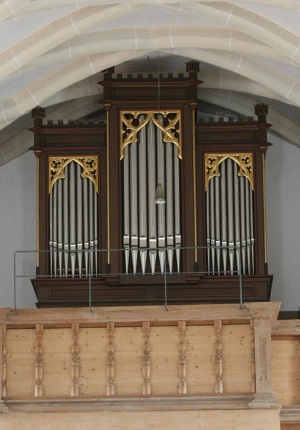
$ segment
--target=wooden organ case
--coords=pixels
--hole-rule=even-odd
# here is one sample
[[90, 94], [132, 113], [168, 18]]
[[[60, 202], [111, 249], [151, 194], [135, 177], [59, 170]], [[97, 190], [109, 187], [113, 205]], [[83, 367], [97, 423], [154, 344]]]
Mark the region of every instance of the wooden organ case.
[[249, 301], [269, 301], [272, 279], [267, 270], [264, 161], [267, 148], [267, 106], [262, 104], [254, 107], [258, 118], [197, 121], [199, 63], [192, 61], [187, 64], [187, 73], [176, 76], [114, 75], [113, 69], [105, 71], [101, 82], [104, 92], [102, 103], [106, 117], [106, 121], [84, 120], [63, 122], [44, 121], [45, 111], [39, 107], [33, 110], [35, 143], [32, 149], [37, 157], [38, 181], [38, 231], [37, 276], [32, 281], [37, 297], [37, 307], [104, 305], [238, 302], [242, 299]]

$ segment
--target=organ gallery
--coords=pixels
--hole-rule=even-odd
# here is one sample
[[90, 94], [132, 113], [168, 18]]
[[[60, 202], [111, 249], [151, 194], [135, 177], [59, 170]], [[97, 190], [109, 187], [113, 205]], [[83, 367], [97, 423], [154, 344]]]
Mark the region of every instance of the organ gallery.
[[0, 425], [15, 429], [22, 423], [25, 430], [58, 427], [65, 430], [76, 428], [103, 429], [194, 429], [293, 430], [299, 429], [299, 324], [295, 321], [278, 321], [280, 302], [269, 302], [273, 275], [268, 273], [265, 198], [265, 162], [267, 150], [268, 106], [257, 103], [250, 118], [204, 118], [201, 114], [201, 82], [198, 78], [199, 64], [193, 61], [186, 64], [186, 72], [179, 75], [117, 75], [112, 68], [104, 71], [99, 82], [104, 91], [97, 112], [83, 118], [52, 120], [42, 107], [36, 107], [32, 112], [37, 178], [37, 234], [36, 275], [31, 281], [37, 298], [36, 309], [0, 309]]

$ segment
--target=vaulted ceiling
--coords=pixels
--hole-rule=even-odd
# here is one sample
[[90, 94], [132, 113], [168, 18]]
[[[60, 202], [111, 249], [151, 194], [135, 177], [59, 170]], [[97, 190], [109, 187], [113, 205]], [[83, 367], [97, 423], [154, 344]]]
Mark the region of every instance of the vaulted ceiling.
[[268, 122], [272, 124], [272, 132], [278, 134], [289, 143], [300, 146], [300, 0], [254, 0], [250, 1], [178, 0], [84, 0], [3, 0], [0, 5], [0, 165], [4, 164], [25, 152], [33, 143], [33, 134], [27, 129], [32, 125], [31, 110], [38, 105], [44, 107], [48, 116], [55, 119], [69, 118], [76, 119], [92, 115], [99, 111], [103, 88], [96, 83], [101, 79], [101, 71], [113, 66], [118, 73], [136, 73], [147, 72], [176, 73], [185, 71], [185, 63], [192, 59], [200, 62], [199, 78], [204, 82], [199, 87], [199, 115], [207, 116], [253, 116], [255, 103], [263, 102], [269, 105]]

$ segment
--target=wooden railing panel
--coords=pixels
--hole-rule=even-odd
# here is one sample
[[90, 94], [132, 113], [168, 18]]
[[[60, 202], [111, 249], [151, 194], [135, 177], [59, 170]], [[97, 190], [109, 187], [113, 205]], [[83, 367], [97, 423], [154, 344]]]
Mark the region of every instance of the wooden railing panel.
[[208, 325], [204, 326], [187, 326], [187, 377], [188, 393], [191, 395], [200, 395], [210, 393], [214, 393], [215, 375], [214, 369], [215, 339], [214, 325]]
[[279, 339], [272, 339], [272, 364], [273, 390], [277, 393], [278, 401], [285, 405], [300, 405], [300, 338], [294, 337], [295, 338]]
[[114, 337], [115, 345], [115, 387], [117, 395], [127, 395], [140, 396], [143, 392], [143, 372], [142, 368], [143, 364], [143, 336], [142, 327], [116, 327]]
[[106, 396], [107, 382], [107, 345], [108, 341], [107, 336], [107, 331], [106, 327], [93, 328], [89, 327], [90, 328], [82, 328], [80, 334], [79, 344], [81, 360], [80, 377], [80, 392], [81, 396], [93, 397]]
[[72, 334], [71, 327], [66, 328], [44, 328], [43, 341], [43, 346], [44, 354], [43, 352], [44, 368], [43, 377], [44, 397], [48, 398], [55, 397], [70, 397], [72, 379], [71, 375], [72, 355], [71, 351], [72, 345]]
[[33, 398], [35, 389], [35, 350], [34, 346], [36, 341], [36, 336], [35, 329], [8, 329], [6, 332], [6, 337], [5, 341], [6, 345], [6, 395], [8, 399], [13, 398], [23, 399], [28, 398]]
[[223, 361], [223, 376], [224, 394], [251, 393], [252, 387], [252, 368], [251, 353], [252, 347], [251, 343], [252, 333], [249, 323], [244, 325], [223, 325], [222, 329]]
[[151, 351], [151, 380], [152, 394], [157, 395], [173, 395], [178, 394], [178, 386], [179, 382], [178, 373], [178, 347], [179, 339], [177, 326], [167, 326], [163, 327], [151, 327], [151, 335], [150, 339]]

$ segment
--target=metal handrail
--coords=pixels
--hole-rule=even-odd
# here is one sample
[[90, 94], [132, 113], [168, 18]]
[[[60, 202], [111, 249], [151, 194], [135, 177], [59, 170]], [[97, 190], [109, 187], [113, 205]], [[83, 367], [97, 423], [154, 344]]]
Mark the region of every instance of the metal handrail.
[[241, 272], [241, 247], [237, 246], [212, 246], [188, 247], [177, 246], [171, 247], [170, 246], [157, 248], [141, 248], [137, 247], [133, 248], [107, 249], [67, 250], [63, 249], [52, 251], [54, 250], [19, 250], [14, 252], [14, 308], [17, 313], [17, 278], [47, 278], [51, 279], [55, 278], [66, 279], [84, 278], [88, 279], [89, 297], [89, 307], [92, 312], [92, 290], [91, 292], [92, 279], [109, 276], [115, 276], [160, 275], [164, 275], [164, 285], [165, 307], [168, 311], [167, 294], [167, 276], [187, 275], [191, 274], [206, 275], [211, 275], [210, 271], [189, 271], [171, 272], [167, 270], [167, 260], [165, 257], [164, 271], [152, 273], [147, 272], [142, 274], [143, 273], [106, 272], [92, 273], [91, 268], [89, 263], [89, 271], [83, 275], [71, 274], [66, 273], [62, 276], [50, 275], [40, 275], [35, 273], [18, 275], [17, 270], [17, 256], [24, 254], [32, 254], [57, 253], [68, 254], [88, 253], [90, 255], [101, 253], [122, 253], [130, 249], [157, 252], [166, 252], [171, 249], [185, 251], [206, 250], [216, 249], [220, 250], [224, 249], [233, 250], [239, 250], [236, 253], [238, 259], [237, 264], [238, 269], [221, 274], [231, 276], [236, 275], [239, 279], [239, 300], [240, 308], [243, 307], [242, 270]]

